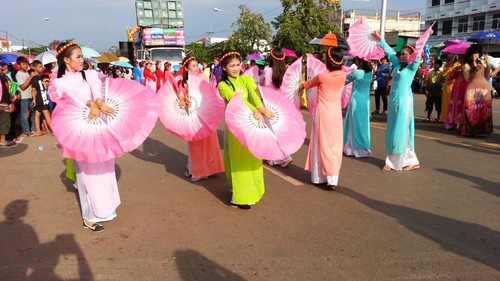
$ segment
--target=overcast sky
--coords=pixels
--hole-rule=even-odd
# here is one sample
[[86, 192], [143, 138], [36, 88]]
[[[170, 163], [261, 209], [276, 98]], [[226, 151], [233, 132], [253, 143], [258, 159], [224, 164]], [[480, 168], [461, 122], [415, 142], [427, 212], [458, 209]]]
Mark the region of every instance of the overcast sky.
[[[25, 38], [25, 46], [29, 40], [45, 46], [54, 39], [62, 40], [74, 38], [79, 44], [89, 44], [94, 48], [100, 51], [105, 51], [114, 45], [118, 46], [118, 41], [126, 41], [125, 27], [133, 28], [136, 24], [135, 7], [135, 0], [14, 0], [0, 0], [1, 13], [0, 20], [0, 37], [5, 37], [8, 31], [9, 39], [15, 45], [22, 45], [22, 39]], [[271, 21], [282, 12], [280, 0], [184, 0], [185, 29], [186, 41], [191, 42], [204, 37], [207, 32], [214, 32], [213, 37], [226, 37], [231, 33], [230, 26], [236, 19], [239, 5], [245, 4], [254, 12], [262, 13], [267, 22]], [[388, 10], [398, 10], [410, 12], [425, 10], [425, 0], [388, 0]], [[361, 8], [370, 9], [380, 9], [381, 0], [358, 1], [350, 0], [342, 0], [343, 9]], [[214, 6], [223, 11], [218, 13], [213, 11]], [[43, 21], [47, 17], [51, 18], [47, 21]]]

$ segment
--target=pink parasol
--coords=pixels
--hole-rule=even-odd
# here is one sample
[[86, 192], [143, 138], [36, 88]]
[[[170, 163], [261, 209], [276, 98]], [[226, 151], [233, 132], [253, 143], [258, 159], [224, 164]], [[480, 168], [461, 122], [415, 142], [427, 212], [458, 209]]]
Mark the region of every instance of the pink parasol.
[[[68, 94], [66, 99], [61, 99], [52, 116], [51, 121], [55, 136], [63, 148], [63, 156], [79, 161], [84, 160], [92, 163], [106, 161], [122, 155], [126, 152], [134, 150], [145, 140], [155, 125], [158, 115], [158, 106], [153, 100], [153, 94], [150, 90], [134, 81], [127, 79], [107, 79], [104, 85], [104, 102], [114, 109], [114, 113], [110, 115], [101, 114], [95, 119], [88, 119], [89, 108], [82, 102]], [[64, 83], [71, 83], [71, 81], [59, 80]]]
[[415, 59], [420, 58], [426, 43], [433, 31], [432, 28], [435, 23], [434, 21], [423, 34], [416, 40], [416, 44], [414, 52], [412, 53], [408, 59], [408, 64], [412, 63]]
[[244, 71], [243, 75], [247, 76], [251, 76], [254, 80], [257, 85], [259, 84], [259, 70], [258, 66], [254, 65], [255, 66], [251, 66], [246, 70]]
[[288, 67], [283, 77], [282, 86], [281, 84], [280, 90], [295, 106], [298, 109], [300, 109], [300, 97], [299, 88], [302, 82], [302, 57], [300, 57]]
[[[350, 100], [350, 98], [352, 90], [352, 83], [348, 83], [350, 84], [345, 85], [342, 92], [341, 101], [341, 106], [342, 108], [346, 108]], [[342, 66], [342, 70], [346, 73], [346, 75], [350, 73], [355, 70], [354, 68], [346, 66]]]
[[224, 113], [225, 103], [219, 95], [214, 87], [199, 76], [190, 74], [188, 82], [190, 106], [180, 107], [178, 95], [173, 89], [169, 82], [158, 91], [158, 97], [161, 110], [159, 117], [166, 129], [183, 139], [189, 141], [194, 141], [206, 138], [216, 130], [223, 117]]
[[378, 42], [373, 35], [373, 31], [366, 21], [362, 17], [349, 28], [349, 35], [347, 39], [349, 46], [349, 54], [352, 56], [356, 56], [364, 59], [365, 60], [375, 59], [379, 59], [385, 56], [383, 49], [377, 44]]
[[[318, 74], [327, 73], [328, 71], [325, 64], [321, 61], [317, 59], [311, 54], [307, 54], [306, 73], [306, 80], [309, 80], [318, 75]], [[307, 105], [308, 109], [311, 116], [314, 116], [315, 111], [317, 103], [317, 87], [306, 89]]]
[[275, 117], [271, 120], [264, 116], [264, 122], [260, 123], [254, 118], [252, 110], [244, 103], [240, 92], [236, 93], [231, 99], [226, 109], [226, 123], [229, 129], [238, 140], [256, 157], [261, 159], [276, 160], [282, 159], [298, 150], [302, 144], [306, 136], [305, 123], [300, 112], [295, 109], [284, 96], [274, 89], [266, 87], [259, 87], [264, 104], [268, 108], [275, 114]]
[[441, 51], [445, 53], [458, 54], [465, 54], [468, 47], [469, 49], [470, 45], [466, 43], [458, 43], [460, 44], [456, 44], [450, 45], [446, 47]]
[[296, 53], [292, 50], [286, 48], [282, 48], [282, 50], [286, 57], [292, 57], [297, 58], [297, 57]]

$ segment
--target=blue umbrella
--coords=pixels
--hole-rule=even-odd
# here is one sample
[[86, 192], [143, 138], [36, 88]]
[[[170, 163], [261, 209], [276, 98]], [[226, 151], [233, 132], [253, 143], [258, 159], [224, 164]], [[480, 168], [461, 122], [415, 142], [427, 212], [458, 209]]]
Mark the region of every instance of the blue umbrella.
[[485, 32], [481, 32], [474, 34], [467, 39], [467, 41], [474, 42], [482, 43], [483, 44], [500, 44], [500, 32], [490, 31], [483, 31]]
[[112, 65], [119, 66], [127, 68], [133, 68], [134, 66], [127, 62], [121, 61], [117, 61], [109, 63]]
[[19, 55], [11, 53], [5, 53], [1, 54], [1, 61], [5, 63], [11, 63], [16, 62], [16, 61], [19, 56]]

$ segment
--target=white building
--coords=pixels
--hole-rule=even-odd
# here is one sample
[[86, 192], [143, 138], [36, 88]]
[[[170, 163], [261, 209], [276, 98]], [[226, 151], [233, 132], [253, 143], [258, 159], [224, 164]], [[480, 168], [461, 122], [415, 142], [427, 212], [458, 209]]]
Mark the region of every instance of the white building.
[[[403, 13], [399, 11], [392, 11], [388, 10], [386, 14], [385, 32], [397, 32], [401, 36], [418, 37], [421, 33], [421, 16], [419, 12], [409, 13]], [[345, 10], [343, 17], [343, 28], [344, 34], [354, 22], [360, 18], [363, 18], [373, 30], [379, 31], [381, 14], [379, 10], [359, 9], [353, 9], [351, 10]]]
[[[439, 44], [450, 38], [466, 39], [473, 34], [484, 31], [492, 30], [496, 31], [500, 30], [500, 0], [427, 0], [425, 13], [423, 17], [426, 27], [435, 21], [434, 29], [434, 33], [428, 41], [431, 46]], [[490, 52], [500, 52], [500, 48], [497, 44], [493, 46], [488, 46]]]

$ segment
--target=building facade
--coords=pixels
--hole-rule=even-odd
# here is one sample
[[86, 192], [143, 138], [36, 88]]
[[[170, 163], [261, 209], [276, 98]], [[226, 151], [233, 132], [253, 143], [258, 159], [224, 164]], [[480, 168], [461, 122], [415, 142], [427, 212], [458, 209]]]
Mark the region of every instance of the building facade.
[[[426, 27], [435, 21], [434, 29], [434, 33], [429, 40], [429, 45], [433, 46], [443, 42], [451, 38], [456, 38], [465, 40], [473, 34], [484, 31], [500, 31], [500, 0], [427, 0], [425, 13], [423, 17]], [[488, 46], [489, 52], [500, 52], [500, 47], [497, 45]]]

